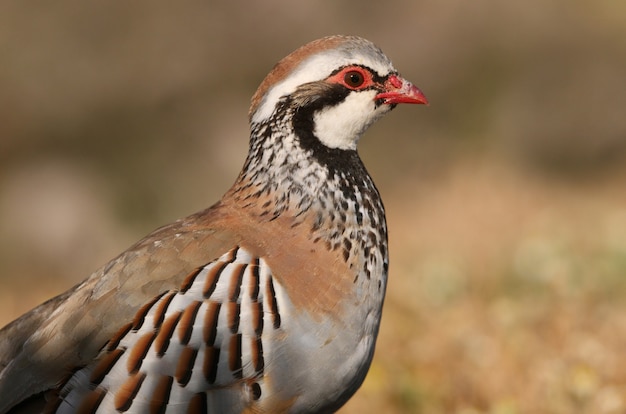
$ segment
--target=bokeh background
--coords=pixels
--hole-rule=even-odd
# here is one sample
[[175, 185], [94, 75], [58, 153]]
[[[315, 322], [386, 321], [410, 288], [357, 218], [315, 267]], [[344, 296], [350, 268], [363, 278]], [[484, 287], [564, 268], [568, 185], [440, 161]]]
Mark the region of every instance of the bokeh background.
[[428, 107], [401, 107], [373, 127], [361, 141], [360, 152], [386, 201], [392, 257], [389, 289], [375, 361], [364, 385], [342, 413], [625, 413], [626, 409], [626, 2], [616, 0], [440, 1], [269, 1], [91, 2], [62, 0], [0, 3], [0, 326], [76, 283], [152, 229], [214, 203], [232, 183], [245, 158], [248, 137], [247, 113], [249, 98], [274, 63], [299, 45], [327, 34], [359, 34], [380, 45], [404, 76], [423, 89], [432, 104]]

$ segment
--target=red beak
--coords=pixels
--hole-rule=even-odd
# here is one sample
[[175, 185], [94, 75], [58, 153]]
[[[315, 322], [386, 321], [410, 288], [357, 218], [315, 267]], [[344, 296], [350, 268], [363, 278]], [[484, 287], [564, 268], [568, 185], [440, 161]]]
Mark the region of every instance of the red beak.
[[379, 93], [375, 98], [377, 100], [382, 99], [384, 104], [397, 104], [401, 103], [416, 104], [424, 104], [428, 105], [428, 101], [424, 94], [415, 86], [408, 81], [396, 75], [390, 75], [384, 85], [384, 92]]

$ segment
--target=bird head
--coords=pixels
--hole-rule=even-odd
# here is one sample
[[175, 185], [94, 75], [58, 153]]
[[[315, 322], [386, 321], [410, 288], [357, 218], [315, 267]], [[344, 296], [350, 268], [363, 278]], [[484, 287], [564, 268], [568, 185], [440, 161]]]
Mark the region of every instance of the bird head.
[[411, 83], [400, 76], [384, 53], [370, 41], [354, 36], [332, 36], [313, 41], [296, 50], [279, 62], [263, 81], [253, 97], [249, 114], [252, 125], [285, 118], [286, 111], [293, 119], [295, 131], [315, 136], [327, 149], [354, 150], [361, 135], [372, 123], [399, 104], [405, 103], [420, 104], [429, 103], [423, 93]]

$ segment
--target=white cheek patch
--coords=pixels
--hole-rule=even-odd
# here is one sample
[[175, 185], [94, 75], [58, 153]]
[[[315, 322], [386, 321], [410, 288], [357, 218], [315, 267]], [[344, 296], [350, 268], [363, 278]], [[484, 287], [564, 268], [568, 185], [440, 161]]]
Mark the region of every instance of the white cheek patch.
[[361, 135], [371, 124], [391, 109], [390, 105], [382, 105], [376, 108], [374, 98], [378, 92], [374, 90], [358, 92], [351, 92], [343, 102], [333, 106], [327, 107], [315, 113], [313, 119], [315, 127], [314, 134], [323, 144], [331, 148], [337, 148], [347, 150], [354, 150]]

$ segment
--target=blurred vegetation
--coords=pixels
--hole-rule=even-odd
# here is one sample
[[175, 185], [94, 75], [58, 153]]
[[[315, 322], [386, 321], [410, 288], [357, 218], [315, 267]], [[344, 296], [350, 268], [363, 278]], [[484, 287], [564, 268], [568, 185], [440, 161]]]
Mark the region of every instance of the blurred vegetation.
[[360, 151], [384, 197], [388, 213], [392, 259], [389, 289], [376, 357], [364, 386], [341, 412], [348, 413], [622, 413], [626, 411], [626, 153], [626, 3], [612, 0], [499, 2], [489, 0], [434, 2], [371, 1], [269, 2], [85, 2], [62, 0], [55, 2], [3, 2], [0, 11], [0, 325], [77, 282], [153, 228], [212, 204], [230, 186], [241, 166], [247, 150], [247, 106], [254, 89], [277, 60], [305, 42], [332, 33], [360, 34], [380, 45], [403, 74], [426, 92], [431, 107], [400, 108], [372, 128], [362, 140]]

